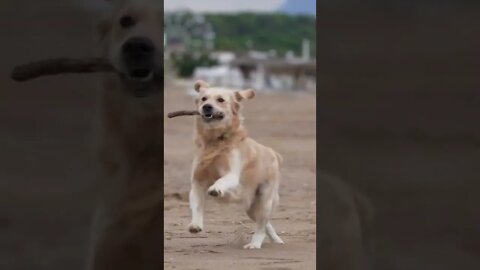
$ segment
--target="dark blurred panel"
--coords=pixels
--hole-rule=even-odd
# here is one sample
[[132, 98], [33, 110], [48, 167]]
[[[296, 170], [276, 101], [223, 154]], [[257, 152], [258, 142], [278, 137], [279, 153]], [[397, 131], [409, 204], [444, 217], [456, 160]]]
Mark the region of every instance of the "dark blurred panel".
[[478, 195], [480, 175], [480, 77], [480, 34], [480, 3], [476, 1], [387, 1], [371, 0], [331, 1], [318, 1], [318, 102], [318, 169], [337, 175], [366, 194], [373, 202], [376, 212], [370, 240], [370, 256], [374, 269], [480, 269], [480, 199]]
[[0, 45], [0, 124], [0, 269], [10, 270], [23, 269], [82, 269], [84, 263], [92, 199], [91, 184], [93, 180], [92, 119], [97, 81], [95, 75], [72, 75], [44, 78], [22, 83], [13, 82], [8, 76], [14, 65], [55, 56], [70, 57], [93, 56], [93, 20], [87, 10], [74, 5], [73, 1], [55, 0], [30, 1], [4, 0], [0, 3], [0, 29], [2, 39]]

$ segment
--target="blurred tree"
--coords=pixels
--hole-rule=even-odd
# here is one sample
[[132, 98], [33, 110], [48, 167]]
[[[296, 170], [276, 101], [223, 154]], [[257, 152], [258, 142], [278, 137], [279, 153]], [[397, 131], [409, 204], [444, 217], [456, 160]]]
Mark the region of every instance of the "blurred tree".
[[179, 55], [172, 55], [172, 60], [174, 68], [177, 70], [177, 74], [179, 77], [186, 78], [191, 77], [196, 67], [208, 67], [213, 66], [219, 64], [215, 60], [210, 58], [207, 54], [203, 54], [198, 57], [196, 57], [190, 53], [186, 53]]
[[262, 14], [254, 13], [241, 13], [237, 14], [209, 14], [205, 16], [207, 21], [211, 22], [217, 37], [215, 47], [218, 50], [243, 51], [247, 49], [247, 45], [250, 39], [255, 50], [267, 51], [274, 50], [282, 54], [288, 51], [293, 51], [297, 54], [301, 53], [302, 40], [307, 39], [311, 41], [311, 55], [316, 55], [316, 18], [308, 15], [295, 15], [295, 16], [277, 13]]

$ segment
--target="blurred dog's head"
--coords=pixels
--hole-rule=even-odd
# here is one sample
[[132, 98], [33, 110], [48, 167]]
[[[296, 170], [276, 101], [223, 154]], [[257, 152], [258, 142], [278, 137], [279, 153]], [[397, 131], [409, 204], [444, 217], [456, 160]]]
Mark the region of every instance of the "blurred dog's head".
[[195, 100], [196, 107], [201, 117], [201, 121], [205, 126], [213, 128], [218, 128], [230, 126], [241, 121], [241, 116], [240, 112], [241, 108], [241, 103], [246, 100], [254, 98], [255, 94], [254, 90], [250, 89], [238, 91], [234, 91], [223, 88], [210, 87], [206, 82], [200, 80], [194, 83], [194, 88], [198, 95]]
[[[102, 44], [103, 55], [108, 58], [117, 71], [121, 74], [122, 78], [133, 84], [147, 84], [152, 82], [157, 78], [163, 78], [163, 11], [160, 0], [110, 0], [111, 8], [109, 15], [99, 23], [98, 28]], [[147, 93], [134, 93], [137, 95], [149, 94]]]

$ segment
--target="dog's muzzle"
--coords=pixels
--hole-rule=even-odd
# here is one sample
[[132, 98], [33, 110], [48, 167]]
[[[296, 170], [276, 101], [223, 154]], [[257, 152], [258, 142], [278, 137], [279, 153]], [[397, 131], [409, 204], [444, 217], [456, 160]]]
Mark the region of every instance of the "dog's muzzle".
[[122, 59], [125, 67], [125, 71], [128, 78], [134, 81], [143, 82], [151, 81], [157, 73], [157, 69], [158, 64], [156, 60], [158, 51], [155, 46], [152, 40], [144, 37], [135, 37], [127, 40], [122, 47]]
[[225, 116], [223, 112], [221, 112], [215, 111], [215, 110], [213, 106], [209, 104], [204, 104], [206, 105], [202, 106], [202, 111], [201, 115], [205, 122], [211, 122], [217, 120], [222, 120], [224, 117]]
[[124, 68], [124, 77], [132, 86], [134, 90], [134, 95], [137, 97], [145, 97], [157, 89], [163, 87], [163, 68], [160, 66], [164, 63], [158, 59], [158, 54], [159, 52], [151, 39], [144, 37], [134, 37], [127, 40], [122, 47], [122, 60]]

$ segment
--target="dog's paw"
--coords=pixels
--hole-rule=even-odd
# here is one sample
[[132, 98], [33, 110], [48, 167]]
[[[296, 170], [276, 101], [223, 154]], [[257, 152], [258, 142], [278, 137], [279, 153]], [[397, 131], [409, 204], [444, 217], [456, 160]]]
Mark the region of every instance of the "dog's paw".
[[247, 244], [242, 247], [245, 249], [261, 249], [261, 242], [260, 244], [251, 242], [252, 243]]
[[202, 227], [196, 224], [189, 224], [188, 229], [190, 233], [198, 233], [202, 231]]
[[285, 244], [285, 243], [282, 239], [278, 238], [280, 239], [274, 239], [272, 242], [276, 244]]
[[285, 244], [285, 242], [277, 235], [273, 236], [275, 237], [270, 237], [270, 241], [271, 243], [280, 244]]
[[219, 188], [216, 186], [214, 185], [210, 187], [207, 192], [208, 192], [209, 195], [213, 197], [223, 197], [223, 191]]

